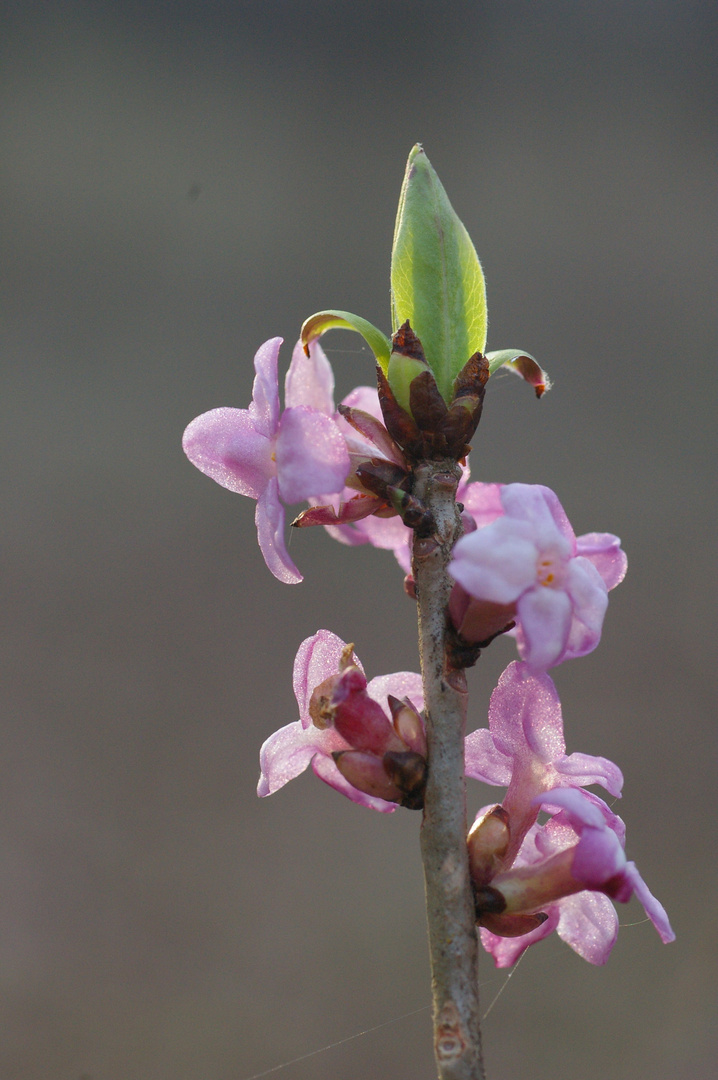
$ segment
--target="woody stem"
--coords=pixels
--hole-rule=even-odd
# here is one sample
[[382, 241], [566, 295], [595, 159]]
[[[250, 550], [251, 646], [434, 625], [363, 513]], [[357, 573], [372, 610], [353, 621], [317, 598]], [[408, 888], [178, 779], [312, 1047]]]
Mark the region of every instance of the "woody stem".
[[430, 538], [414, 537], [412, 565], [418, 602], [419, 644], [424, 692], [428, 758], [428, 773], [421, 837], [421, 850], [424, 869], [433, 1000], [434, 1044], [439, 1080], [485, 1080], [481, 1048], [478, 987], [478, 952], [473, 895], [470, 881], [466, 840], [467, 830], [464, 769], [464, 743], [467, 694], [465, 673], [446, 670], [446, 612], [452, 583], [446, 569], [454, 542], [462, 532], [455, 496], [460, 472], [454, 461], [422, 463], [415, 471], [414, 495], [421, 499], [433, 517], [435, 528]]

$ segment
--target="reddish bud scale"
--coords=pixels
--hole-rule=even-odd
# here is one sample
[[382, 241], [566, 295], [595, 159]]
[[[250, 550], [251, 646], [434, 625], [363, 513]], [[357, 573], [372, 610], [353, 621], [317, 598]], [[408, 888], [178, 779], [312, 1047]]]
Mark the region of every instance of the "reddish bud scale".
[[[379, 366], [377, 372], [379, 398], [387, 429], [411, 462], [430, 459], [437, 460], [448, 458], [459, 461], [466, 457], [470, 449], [469, 442], [479, 422], [489, 370], [488, 361], [478, 352], [469, 359], [455, 380], [453, 397], [448, 405], [440, 393], [433, 374], [428, 368], [419, 372], [409, 384], [409, 411], [399, 404], [389, 380]], [[424, 361], [423, 347], [407, 321], [393, 336], [393, 354]]]

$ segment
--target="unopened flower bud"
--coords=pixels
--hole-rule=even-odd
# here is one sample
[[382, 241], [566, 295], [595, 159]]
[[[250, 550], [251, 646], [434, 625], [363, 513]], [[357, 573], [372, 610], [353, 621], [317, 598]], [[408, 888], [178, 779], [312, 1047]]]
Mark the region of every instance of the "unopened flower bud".
[[509, 815], [502, 806], [497, 805], [476, 820], [469, 833], [467, 841], [471, 877], [476, 886], [485, 886], [502, 868], [502, 860], [508, 849], [510, 841]]
[[392, 716], [395, 732], [410, 750], [423, 757], [427, 756], [427, 747], [425, 731], [421, 718], [406, 698], [402, 701], [392, 695], [388, 695], [388, 703]]
[[485, 600], [478, 600], [471, 596], [457, 582], [452, 589], [449, 604], [449, 615], [453, 628], [467, 644], [474, 644], [483, 649], [497, 636], [513, 628], [515, 624], [516, 604], [501, 604]]
[[332, 756], [340, 773], [357, 790], [385, 801], [402, 804], [404, 796], [402, 792], [389, 776], [380, 758], [373, 754], [354, 750], [333, 752]]
[[422, 344], [407, 319], [398, 329], [392, 340], [392, 352], [386, 375], [380, 366], [377, 370], [379, 399], [387, 430], [410, 461], [452, 458], [456, 461], [463, 461], [470, 450], [469, 444], [480, 418], [488, 373], [488, 363], [479, 352], [472, 355], [456, 376], [446, 397], [438, 384], [434, 370], [425, 363]]
[[330, 706], [334, 728], [352, 748], [381, 756], [389, 750], [403, 751], [407, 748], [399, 738], [382, 708], [366, 691], [366, 678], [358, 667], [348, 667], [335, 684]]

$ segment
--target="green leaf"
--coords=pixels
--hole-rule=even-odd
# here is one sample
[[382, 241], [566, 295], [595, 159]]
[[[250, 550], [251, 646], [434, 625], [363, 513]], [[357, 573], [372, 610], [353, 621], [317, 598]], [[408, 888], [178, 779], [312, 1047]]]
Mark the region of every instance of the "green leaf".
[[540, 366], [534, 357], [522, 350], [506, 349], [487, 353], [486, 358], [489, 363], [489, 375], [493, 374], [502, 366], [511, 370], [533, 386], [537, 397], [541, 397], [543, 393], [551, 388], [551, 383], [547, 374]]
[[306, 352], [310, 343], [330, 329], [341, 328], [356, 331], [364, 338], [385, 374], [388, 369], [391, 346], [390, 339], [368, 321], [349, 312], [332, 309], [316, 313], [304, 321], [301, 331], [301, 340]]
[[416, 144], [409, 155], [397, 213], [391, 263], [391, 295], [393, 332], [407, 320], [421, 341], [427, 361], [445, 400], [451, 401], [453, 380], [472, 355], [485, 348], [487, 319], [484, 278], [478, 258], [469, 235], [453, 209], [442, 185], [421, 146]]

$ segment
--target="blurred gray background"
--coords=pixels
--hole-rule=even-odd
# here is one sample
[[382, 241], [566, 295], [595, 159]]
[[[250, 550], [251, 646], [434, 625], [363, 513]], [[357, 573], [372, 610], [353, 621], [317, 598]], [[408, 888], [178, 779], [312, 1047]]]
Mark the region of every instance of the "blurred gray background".
[[[0, 1080], [239, 1080], [397, 1017], [404, 1018], [275, 1074], [288, 1080], [432, 1079], [429, 1013], [429, 993], [416, 813], [381, 816], [350, 805], [308, 773], [268, 800], [256, 800], [258, 746], [275, 728], [296, 718], [290, 668], [300, 640], [323, 626], [354, 642], [370, 675], [416, 668], [413, 612], [390, 554], [339, 546], [317, 529], [293, 537], [291, 551], [307, 580], [287, 588], [269, 576], [254, 541], [254, 503], [224, 491], [191, 467], [179, 449], [183, 426], [206, 408], [249, 403], [254, 350], [269, 336], [283, 334], [285, 367], [302, 318], [323, 307], [349, 308], [388, 330], [388, 263], [395, 210], [407, 152], [420, 139], [475, 241], [488, 278], [491, 348], [522, 346], [541, 358], [556, 386], [541, 404], [512, 377], [492, 379], [472, 462], [475, 479], [544, 482], [557, 491], [577, 530], [618, 532], [629, 555], [629, 577], [613, 596], [600, 649], [554, 672], [564, 704], [568, 749], [608, 755], [624, 768], [628, 851], [669, 911], [679, 940], [664, 948], [636, 903], [619, 909], [623, 930], [606, 968], [592, 968], [556, 939], [531, 949], [509, 981], [484, 958], [481, 978], [486, 1009], [504, 988], [484, 1026], [491, 1080], [709, 1080], [716, 1075], [716, 522], [715, 455], [717, 7], [708, 0], [595, 2], [336, 2], [25, 2], [0, 6], [2, 313], [2, 743], [0, 749]], [[356, 335], [327, 337], [341, 395], [372, 378], [371, 358]], [[472, 675], [472, 727], [483, 726], [488, 695], [514, 646], [496, 642]], [[495, 796], [472, 783], [472, 809]]]

